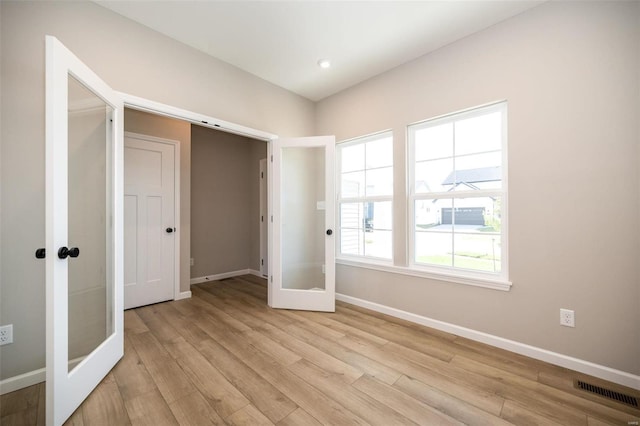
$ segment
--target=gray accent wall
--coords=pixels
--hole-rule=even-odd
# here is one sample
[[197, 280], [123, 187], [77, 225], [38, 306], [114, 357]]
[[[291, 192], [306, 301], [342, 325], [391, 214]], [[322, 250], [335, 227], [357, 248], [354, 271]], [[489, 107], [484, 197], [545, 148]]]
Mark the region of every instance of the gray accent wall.
[[259, 259], [259, 161], [267, 156], [267, 143], [199, 126], [193, 124], [191, 134], [192, 157], [191, 180], [191, 256], [194, 260], [194, 264], [191, 268], [191, 278], [197, 278], [247, 269], [260, 270]]
[[[337, 265], [337, 292], [631, 373], [640, 375], [640, 153], [640, 2], [549, 2], [346, 90], [317, 103], [317, 133], [335, 134], [338, 141], [393, 128], [395, 168], [394, 227], [394, 256], [396, 266], [408, 265], [406, 237], [407, 214], [405, 166], [406, 126], [414, 122], [500, 100], [508, 100], [509, 248], [511, 291], [505, 292], [342, 265]], [[559, 308], [575, 309], [576, 328], [559, 326]]]

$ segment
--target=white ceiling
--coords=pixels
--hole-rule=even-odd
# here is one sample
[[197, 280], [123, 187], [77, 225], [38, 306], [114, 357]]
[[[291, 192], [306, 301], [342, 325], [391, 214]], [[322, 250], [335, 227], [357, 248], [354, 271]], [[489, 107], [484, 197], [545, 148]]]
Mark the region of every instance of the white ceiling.
[[[99, 4], [146, 26], [275, 84], [314, 101], [319, 100], [517, 14], [540, 4], [542, 0], [462, 1], [203, 1], [182, 0], [176, 1], [140, 0], [110, 1], [94, 0]], [[331, 59], [331, 69], [321, 70], [316, 63], [322, 58]]]

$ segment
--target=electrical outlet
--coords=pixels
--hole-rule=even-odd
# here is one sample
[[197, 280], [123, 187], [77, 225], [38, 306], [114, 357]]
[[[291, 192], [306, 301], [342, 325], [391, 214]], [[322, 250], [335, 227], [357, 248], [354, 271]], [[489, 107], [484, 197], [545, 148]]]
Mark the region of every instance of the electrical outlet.
[[13, 326], [11, 323], [10, 325], [2, 326], [0, 328], [0, 346], [8, 344], [13, 343]]
[[195, 263], [194, 258], [190, 258], [190, 266], [194, 266]]
[[575, 327], [575, 312], [572, 310], [564, 309], [560, 309], [560, 324], [563, 326], [571, 327]]

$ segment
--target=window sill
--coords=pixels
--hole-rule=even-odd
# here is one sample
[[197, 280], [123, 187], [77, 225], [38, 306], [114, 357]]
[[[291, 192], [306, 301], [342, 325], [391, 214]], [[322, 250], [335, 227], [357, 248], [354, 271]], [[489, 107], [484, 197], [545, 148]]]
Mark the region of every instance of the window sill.
[[500, 279], [493, 279], [451, 274], [441, 273], [423, 270], [407, 267], [402, 267], [389, 264], [351, 260], [342, 258], [336, 258], [336, 264], [375, 270], [380, 271], [436, 280], [441, 281], [473, 286], [503, 291], [509, 291], [513, 283]]

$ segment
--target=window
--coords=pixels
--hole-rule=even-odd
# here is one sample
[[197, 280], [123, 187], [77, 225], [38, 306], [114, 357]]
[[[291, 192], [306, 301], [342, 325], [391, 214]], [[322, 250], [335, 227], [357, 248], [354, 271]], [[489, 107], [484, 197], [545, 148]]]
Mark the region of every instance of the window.
[[461, 275], [495, 275], [506, 278], [506, 173], [504, 161], [506, 149], [506, 102], [496, 104], [408, 126], [410, 191], [409, 202], [411, 267]]
[[366, 258], [386, 260], [392, 260], [392, 211], [393, 189], [393, 142], [391, 132], [387, 132], [340, 143], [337, 150], [338, 164], [337, 168], [339, 185], [338, 200], [338, 257]]

